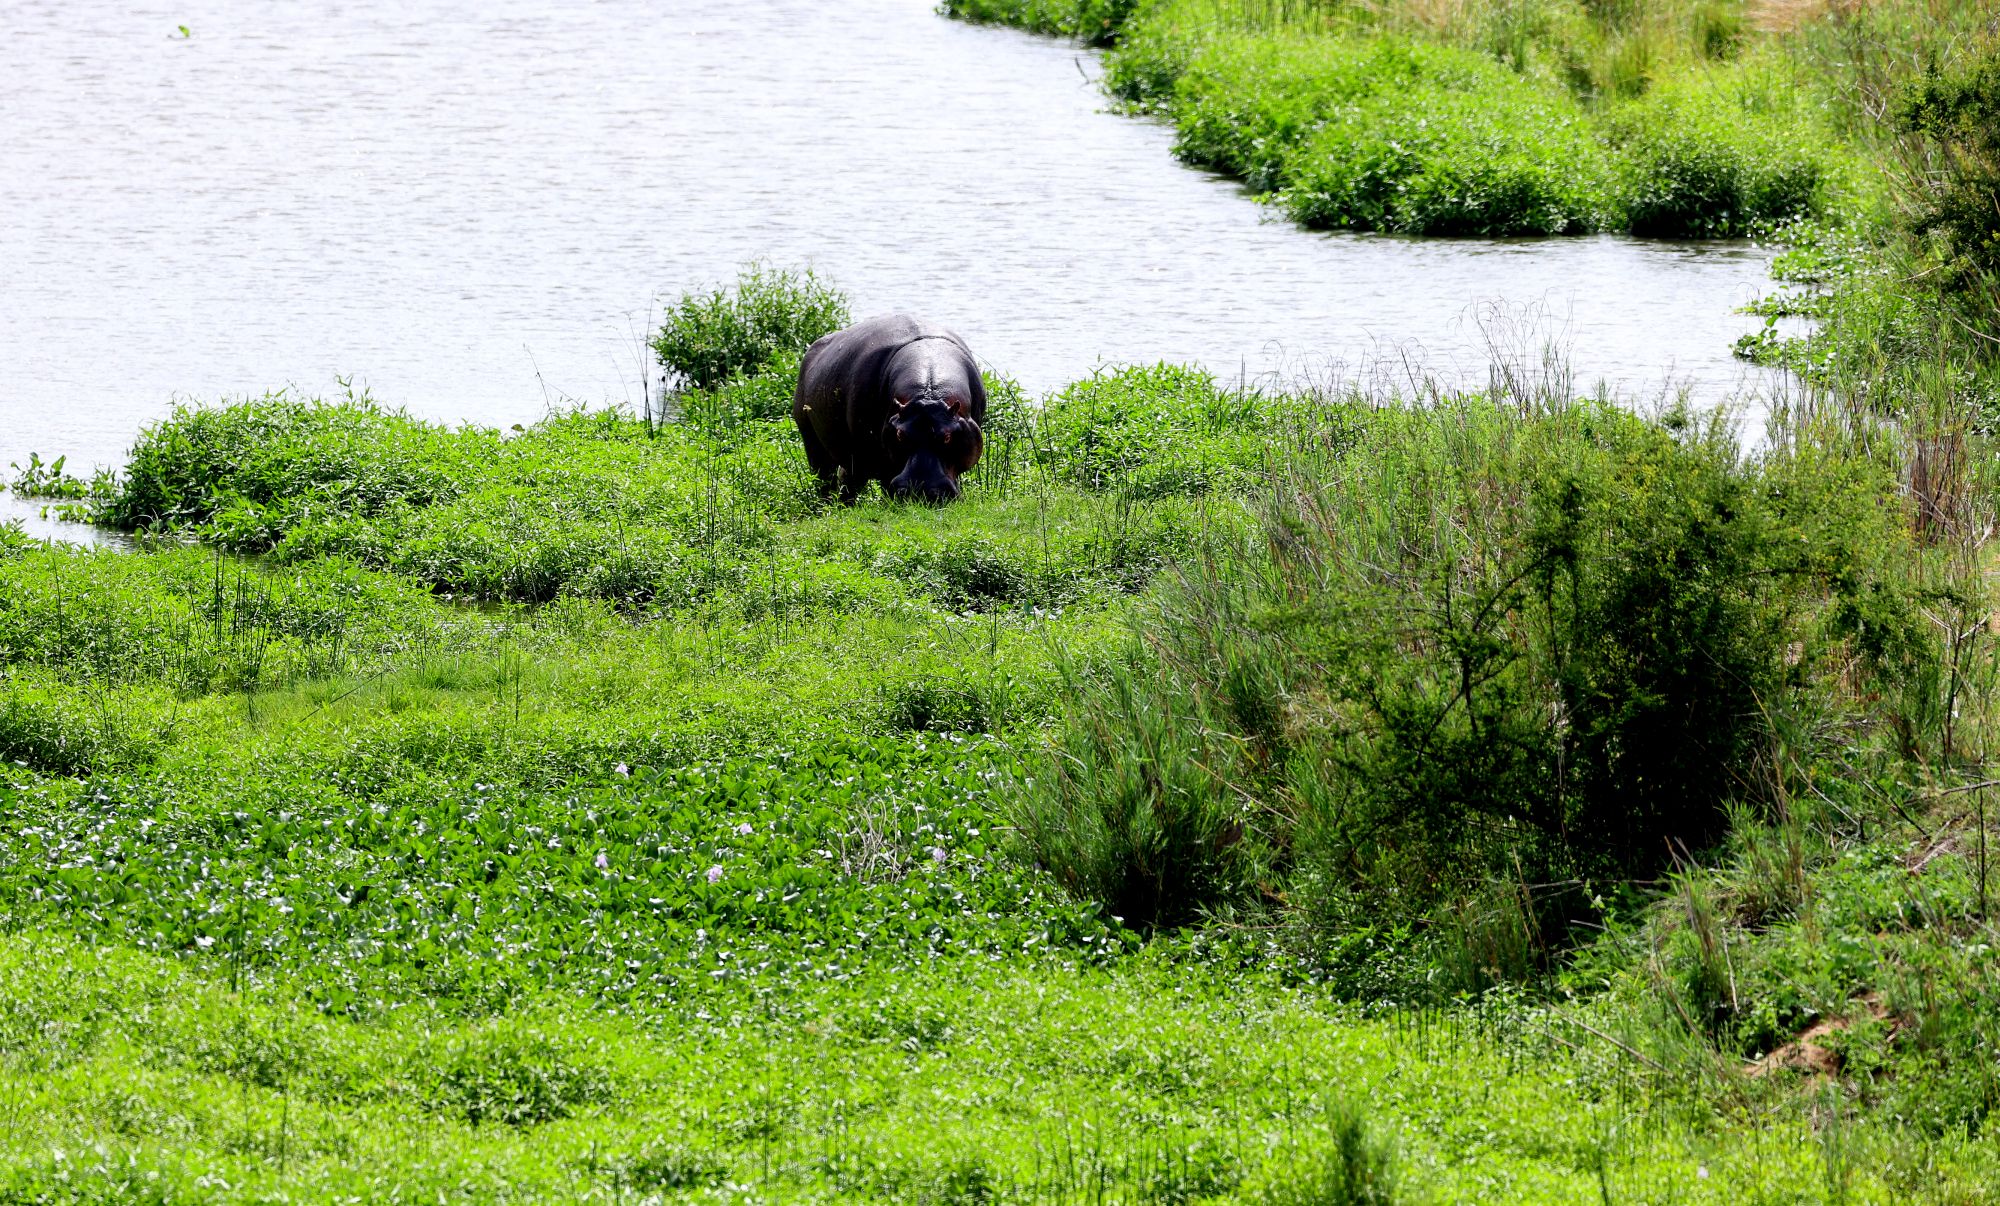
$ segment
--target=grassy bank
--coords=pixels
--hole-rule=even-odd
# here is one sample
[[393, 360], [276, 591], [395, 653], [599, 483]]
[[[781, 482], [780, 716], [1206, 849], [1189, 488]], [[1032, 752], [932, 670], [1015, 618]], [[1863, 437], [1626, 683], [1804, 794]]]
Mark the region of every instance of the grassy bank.
[[1125, 108], [1169, 121], [1182, 160], [1236, 177], [1298, 222], [1317, 227], [1439, 235], [1548, 235], [1608, 230], [1655, 237], [1763, 236], [1789, 245], [1778, 276], [1792, 287], [1758, 304], [1770, 326], [1740, 344], [1745, 357], [1798, 371], [1816, 391], [1883, 412], [1926, 413], [1925, 424], [1949, 430], [1969, 415], [1988, 428], [2000, 398], [1995, 331], [2000, 329], [2000, 154], [1991, 131], [2000, 128], [2000, 26], [1989, 6], [1960, 0], [1888, 0], [1869, 4], [1720, 0], [1524, 0], [1363, 4], [1332, 0], [948, 0], [939, 11], [965, 20], [1009, 24], [1105, 46], [1105, 90]]
[[1667, 237], [1734, 236], [1771, 230], [1787, 220], [1862, 212], [1883, 196], [1836, 80], [1823, 60], [1835, 52], [1821, 12], [1779, 35], [1750, 7], [1732, 3], [1374, 5], [1153, 0], [1110, 10], [1099, 4], [956, 0], [943, 8], [955, 16], [1077, 35], [1108, 45], [1106, 87], [1125, 106], [1165, 117], [1176, 129], [1175, 153], [1187, 162], [1238, 177], [1304, 225], [1436, 235], [1555, 234], [1611, 230]]
[[1785, 413], [1754, 452], [1715, 422], [1545, 394], [1395, 397], [1241, 391], [1172, 365], [1107, 370], [1030, 405], [997, 379], [985, 458], [951, 508], [819, 504], [783, 410], [799, 344], [844, 315], [825, 285], [767, 271], [675, 309], [659, 341], [679, 389], [642, 413], [567, 411], [518, 430], [440, 429], [360, 397], [186, 406], [138, 436], [126, 471], [84, 484], [38, 468], [21, 486], [152, 541], [131, 554], [0, 543], [0, 1196], [27, 1201], [258, 1201], [419, 1196], [508, 1201], [1987, 1201], [2000, 1180], [1986, 812], [1995, 707], [1987, 460], [1968, 444], [1956, 475], [1923, 477], [1935, 436], [1835, 394]]

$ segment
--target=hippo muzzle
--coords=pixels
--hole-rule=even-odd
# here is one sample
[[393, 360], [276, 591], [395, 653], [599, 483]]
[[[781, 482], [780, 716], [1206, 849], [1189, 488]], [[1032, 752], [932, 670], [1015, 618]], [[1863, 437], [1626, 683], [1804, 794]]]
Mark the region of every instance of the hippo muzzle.
[[884, 484], [884, 491], [890, 498], [936, 504], [950, 503], [962, 494], [957, 474], [937, 456], [926, 450], [910, 456], [901, 471]]

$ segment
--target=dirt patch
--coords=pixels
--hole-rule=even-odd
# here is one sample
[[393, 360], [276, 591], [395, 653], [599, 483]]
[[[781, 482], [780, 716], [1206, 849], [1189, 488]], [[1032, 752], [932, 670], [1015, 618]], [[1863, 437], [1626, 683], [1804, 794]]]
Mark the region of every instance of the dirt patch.
[[1870, 0], [1752, 0], [1746, 7], [1746, 15], [1753, 28], [1768, 34], [1780, 34], [1787, 33], [1829, 11], [1848, 14], [1867, 6]]
[[[1746, 1074], [1755, 1080], [1779, 1071], [1794, 1071], [1805, 1075], [1830, 1077], [1838, 1074], [1840, 1067], [1839, 1056], [1825, 1044], [1829, 1037], [1851, 1027], [1854, 1017], [1825, 1019], [1810, 1027], [1791, 1042], [1782, 1045], [1752, 1063]], [[1876, 1022], [1889, 1020], [1891, 1015], [1879, 996], [1871, 993], [1855, 1000]]]

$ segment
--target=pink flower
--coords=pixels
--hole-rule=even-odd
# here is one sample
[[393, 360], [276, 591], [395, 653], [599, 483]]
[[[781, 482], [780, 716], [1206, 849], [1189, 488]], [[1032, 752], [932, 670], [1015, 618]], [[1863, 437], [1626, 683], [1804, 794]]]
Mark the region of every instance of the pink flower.
[[610, 863], [606, 852], [601, 851], [596, 855], [595, 862], [595, 866], [602, 872], [606, 874], [610, 874]]
[[719, 865], [714, 865], [709, 868], [706, 873], [707, 880], [709, 884], [713, 885], [719, 882], [724, 876], [724, 868]]
[[948, 856], [946, 851], [941, 847], [934, 846], [929, 849], [930, 855], [935, 863], [942, 864], [946, 862]]
[[736, 833], [741, 836], [749, 836], [753, 831], [753, 826], [748, 822], [737, 825]]
[[615, 765], [613, 769], [614, 773], [623, 776], [629, 777], [630, 772], [627, 764], [622, 761]]

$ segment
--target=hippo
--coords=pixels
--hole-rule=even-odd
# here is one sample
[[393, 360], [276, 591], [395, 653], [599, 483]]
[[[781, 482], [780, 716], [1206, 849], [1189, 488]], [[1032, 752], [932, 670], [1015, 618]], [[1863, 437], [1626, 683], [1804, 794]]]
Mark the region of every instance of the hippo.
[[809, 462], [818, 478], [822, 497], [838, 492], [842, 501], [851, 504], [870, 480], [880, 481], [888, 497], [944, 504], [960, 496], [959, 478], [981, 458], [986, 399], [983, 383], [968, 344], [954, 332], [912, 316], [898, 314], [869, 319], [818, 339], [803, 356], [793, 410]]

